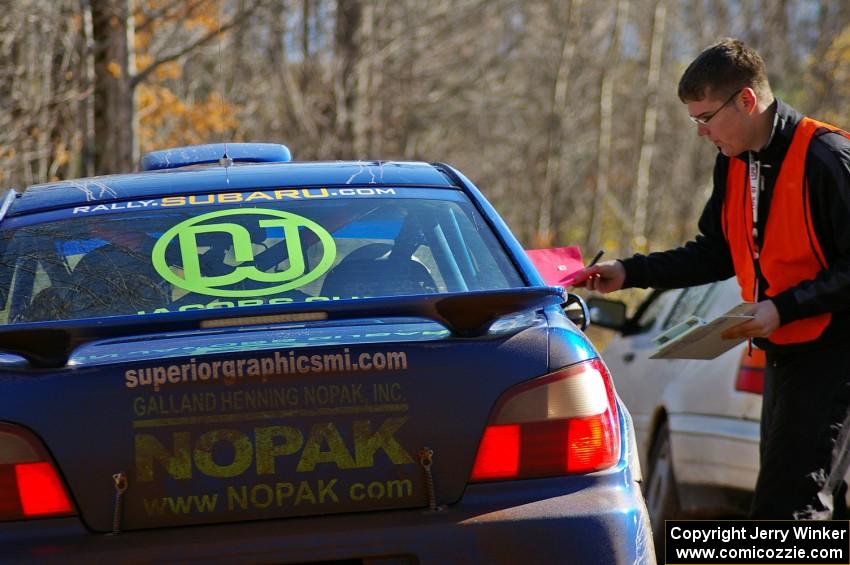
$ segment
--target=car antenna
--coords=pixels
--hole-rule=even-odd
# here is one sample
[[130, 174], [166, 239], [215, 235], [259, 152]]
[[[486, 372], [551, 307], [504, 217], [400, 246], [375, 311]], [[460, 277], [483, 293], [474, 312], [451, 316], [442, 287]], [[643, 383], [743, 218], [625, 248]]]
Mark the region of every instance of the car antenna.
[[[218, 55], [219, 81], [220, 87], [222, 91], [219, 96], [220, 113], [223, 117], [225, 110], [225, 97], [226, 85], [224, 79], [223, 65], [221, 24], [222, 16], [222, 0], [218, 0]], [[219, 160], [219, 164], [225, 168], [226, 182], [229, 186], [229, 168], [233, 163], [233, 159], [228, 155], [227, 146], [227, 140], [225, 136], [223, 147], [223, 154]]]

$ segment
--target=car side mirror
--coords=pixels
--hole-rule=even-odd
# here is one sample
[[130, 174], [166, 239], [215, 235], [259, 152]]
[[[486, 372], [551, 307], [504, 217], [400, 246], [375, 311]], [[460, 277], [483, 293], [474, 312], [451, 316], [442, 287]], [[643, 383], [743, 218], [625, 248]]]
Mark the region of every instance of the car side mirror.
[[608, 299], [597, 297], [593, 297], [588, 300], [589, 318], [592, 323], [601, 327], [619, 331], [623, 329], [627, 320], [626, 312], [627, 308], [625, 303], [621, 301]]
[[562, 307], [567, 318], [582, 330], [586, 329], [590, 322], [590, 313], [586, 303], [580, 296], [571, 293], [567, 293], [567, 298]]

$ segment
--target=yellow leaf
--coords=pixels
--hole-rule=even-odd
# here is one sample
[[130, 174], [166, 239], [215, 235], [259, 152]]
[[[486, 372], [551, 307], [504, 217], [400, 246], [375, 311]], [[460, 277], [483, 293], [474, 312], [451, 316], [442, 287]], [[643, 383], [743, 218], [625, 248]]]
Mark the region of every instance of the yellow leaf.
[[71, 159], [71, 155], [63, 143], [57, 146], [54, 150], [54, 162], [59, 166], [63, 166], [67, 164]]
[[117, 62], [113, 60], [108, 63], [106, 67], [107, 72], [115, 78], [121, 77], [122, 73], [121, 66]]
[[135, 60], [136, 68], [140, 71], [142, 71], [149, 67], [153, 62], [153, 57], [145, 52], [141, 54], [137, 54]]
[[182, 77], [182, 68], [176, 61], [172, 61], [163, 64], [158, 67], [155, 72], [156, 77], [158, 80], [175, 79]]

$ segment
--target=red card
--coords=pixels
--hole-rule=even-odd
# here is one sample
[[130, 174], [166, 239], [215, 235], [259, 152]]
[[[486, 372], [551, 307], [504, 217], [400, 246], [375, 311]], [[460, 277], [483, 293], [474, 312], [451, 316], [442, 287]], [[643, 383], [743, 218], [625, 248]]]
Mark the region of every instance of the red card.
[[564, 247], [532, 250], [525, 251], [547, 284], [557, 286], [569, 286], [574, 282], [578, 274], [584, 270], [584, 264], [579, 246]]

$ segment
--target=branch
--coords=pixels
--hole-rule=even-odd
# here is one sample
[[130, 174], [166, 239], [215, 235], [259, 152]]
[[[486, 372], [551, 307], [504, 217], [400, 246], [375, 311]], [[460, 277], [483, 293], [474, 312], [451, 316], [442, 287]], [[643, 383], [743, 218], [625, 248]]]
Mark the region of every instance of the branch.
[[160, 66], [168, 62], [173, 61], [185, 55], [195, 49], [203, 45], [232, 28], [243, 23], [244, 19], [251, 16], [262, 3], [262, 0], [259, 0], [248, 9], [236, 15], [227, 23], [220, 25], [218, 29], [210, 31], [193, 42], [170, 54], [160, 57], [142, 71], [132, 76], [130, 80], [130, 88], [133, 89], [146, 79], [148, 76]]
[[194, 11], [207, 0], [194, 0], [194, 3], [184, 4], [183, 6], [167, 4], [155, 10], [149, 14], [140, 6], [133, 15], [134, 18], [143, 17], [145, 18], [144, 22], [135, 26], [135, 31], [139, 32], [144, 30], [161, 18], [171, 19], [177, 16], [182, 8], [184, 11], [183, 17], [190, 15]]

